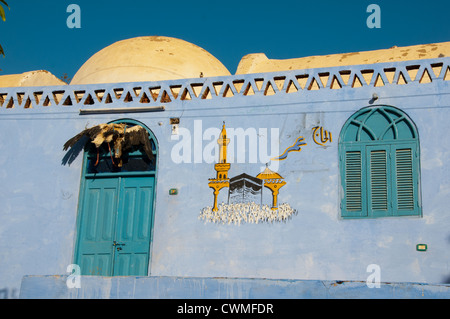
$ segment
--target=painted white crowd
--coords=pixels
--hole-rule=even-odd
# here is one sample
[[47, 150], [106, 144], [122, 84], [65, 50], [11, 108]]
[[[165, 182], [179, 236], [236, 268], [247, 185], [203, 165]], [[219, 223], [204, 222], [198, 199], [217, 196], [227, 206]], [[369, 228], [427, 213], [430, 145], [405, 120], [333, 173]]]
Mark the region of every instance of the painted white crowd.
[[242, 223], [263, 223], [282, 222], [287, 220], [297, 213], [296, 209], [291, 208], [289, 204], [285, 203], [278, 205], [277, 209], [273, 210], [269, 205], [265, 204], [262, 205], [252, 202], [248, 203], [240, 203], [230, 204], [222, 203], [218, 205], [218, 211], [213, 211], [211, 206], [203, 208], [199, 216], [199, 219], [209, 222], [225, 224], [233, 224], [238, 225]]

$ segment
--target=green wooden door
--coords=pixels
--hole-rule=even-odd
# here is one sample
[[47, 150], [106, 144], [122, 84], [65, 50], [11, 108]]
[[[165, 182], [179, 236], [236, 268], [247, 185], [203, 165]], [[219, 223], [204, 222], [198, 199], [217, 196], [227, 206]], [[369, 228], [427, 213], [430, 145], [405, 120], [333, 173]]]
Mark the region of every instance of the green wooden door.
[[147, 275], [150, 249], [153, 210], [154, 176], [129, 176], [127, 177], [89, 178], [85, 181], [83, 206], [78, 239], [78, 245], [77, 262], [80, 266], [82, 275], [99, 275], [103, 276], [120, 275]]

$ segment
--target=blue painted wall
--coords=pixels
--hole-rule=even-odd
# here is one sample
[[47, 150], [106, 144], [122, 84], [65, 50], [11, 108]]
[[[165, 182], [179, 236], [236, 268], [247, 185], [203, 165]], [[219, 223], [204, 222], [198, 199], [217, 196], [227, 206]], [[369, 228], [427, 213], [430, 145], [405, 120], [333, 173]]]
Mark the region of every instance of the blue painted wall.
[[[441, 62], [442, 72], [434, 76], [431, 83], [420, 83], [419, 77], [405, 85], [389, 84], [379, 87], [369, 84], [359, 88], [347, 86], [337, 90], [330, 89], [328, 83], [318, 90], [303, 89], [296, 93], [286, 93], [283, 89], [271, 96], [258, 92], [254, 95], [236, 94], [232, 97], [214, 96], [210, 99], [194, 98], [189, 101], [174, 98], [164, 106], [166, 111], [118, 114], [79, 115], [79, 108], [106, 108], [108, 104], [83, 105], [83, 100], [71, 106], [37, 104], [30, 109], [24, 109], [16, 94], [21, 91], [30, 96], [37, 91], [47, 92], [62, 90], [68, 94], [82, 89], [88, 92], [101, 88], [107, 91], [117, 87], [128, 89], [133, 87], [181, 85], [186, 88], [193, 83], [202, 83], [205, 87], [219, 81], [229, 83], [243, 79], [247, 84], [260, 78], [272, 81], [279, 76], [294, 78], [300, 71], [148, 83], [95, 85], [91, 86], [1, 89], [0, 126], [0, 174], [2, 183], [0, 217], [0, 288], [17, 294], [24, 275], [64, 275], [68, 265], [73, 263], [82, 163], [81, 153], [70, 166], [61, 164], [66, 153], [61, 149], [64, 143], [84, 128], [122, 118], [130, 118], [140, 121], [151, 129], [158, 141], [159, 150], [155, 216], [151, 257], [149, 271], [151, 276], [260, 278], [274, 279], [366, 281], [368, 264], [380, 265], [382, 282], [409, 282], [441, 284], [450, 282], [450, 216], [447, 212], [449, 205], [450, 181], [447, 161], [450, 151], [450, 143], [448, 129], [450, 83], [445, 75], [450, 59], [443, 59], [303, 71], [314, 77], [325, 71], [332, 75], [344, 69], [356, 73], [369, 68], [381, 73], [390, 68], [406, 71], [406, 66], [417, 65], [423, 70]], [[225, 120], [227, 128], [278, 128], [280, 133], [280, 151], [291, 145], [299, 135], [308, 143], [300, 152], [290, 152], [287, 159], [279, 162], [278, 172], [287, 181], [279, 195], [279, 203], [288, 203], [299, 212], [286, 222], [230, 225], [205, 222], [199, 219], [201, 209], [212, 204], [212, 191], [208, 186], [208, 179], [215, 176], [214, 163], [174, 163], [171, 154], [173, 148], [179, 141], [173, 140], [169, 120], [172, 116], [180, 118], [180, 129], [186, 128], [194, 135], [196, 121], [202, 120], [203, 130], [220, 127]], [[384, 218], [361, 220], [344, 220], [340, 218], [340, 183], [338, 153], [338, 135], [346, 120], [361, 108], [378, 104], [392, 105], [405, 111], [415, 123], [419, 131], [421, 155], [421, 189], [423, 217]], [[246, 173], [255, 177], [264, 167], [264, 163], [250, 163], [232, 163], [229, 176]], [[325, 146], [316, 145], [312, 138], [312, 129], [319, 125], [333, 134], [333, 141]], [[126, 103], [123, 98], [112, 103], [111, 107], [141, 107], [138, 101]], [[427, 252], [416, 251], [416, 244], [428, 244]], [[178, 196], [169, 196], [170, 188], [178, 188]], [[12, 96], [15, 103], [14, 108], [5, 107]], [[374, 92], [380, 97], [377, 101], [371, 100]], [[158, 99], [148, 105], [162, 105]], [[218, 200], [225, 200], [222, 192]], [[203, 141], [204, 147], [211, 141]]]
[[[434, 285], [414, 283], [383, 283], [377, 288], [369, 288], [365, 282], [350, 281], [309, 280], [242, 278], [171, 277], [160, 277], [156, 276], [144, 277], [125, 276], [111, 277], [84, 276], [80, 278], [80, 288], [68, 288], [66, 282], [70, 279], [66, 276], [24, 276], [21, 287], [20, 298], [47, 299], [143, 299], [151, 298], [160, 299], [375, 299], [379, 298], [386, 299], [449, 299], [450, 285]], [[229, 311], [225, 307], [223, 311]], [[273, 313], [279, 313], [280, 309]]]

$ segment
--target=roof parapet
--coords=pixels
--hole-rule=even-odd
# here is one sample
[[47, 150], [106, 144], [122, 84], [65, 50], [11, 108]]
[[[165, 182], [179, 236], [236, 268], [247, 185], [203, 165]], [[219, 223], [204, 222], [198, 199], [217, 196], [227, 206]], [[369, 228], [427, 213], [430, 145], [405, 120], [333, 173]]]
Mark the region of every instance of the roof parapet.
[[0, 88], [0, 110], [13, 109], [24, 109], [48, 107], [76, 107], [80, 108], [101, 107], [121, 108], [126, 107], [145, 107], [165, 105], [177, 101], [188, 101], [210, 100], [234, 97], [244, 97], [295, 94], [302, 94], [311, 91], [357, 89], [361, 87], [372, 87], [419, 84], [450, 80], [450, 57], [443, 58], [373, 64], [369, 65], [355, 65], [325, 68], [247, 74], [226, 76], [173, 80], [154, 82], [136, 82], [78, 85]]

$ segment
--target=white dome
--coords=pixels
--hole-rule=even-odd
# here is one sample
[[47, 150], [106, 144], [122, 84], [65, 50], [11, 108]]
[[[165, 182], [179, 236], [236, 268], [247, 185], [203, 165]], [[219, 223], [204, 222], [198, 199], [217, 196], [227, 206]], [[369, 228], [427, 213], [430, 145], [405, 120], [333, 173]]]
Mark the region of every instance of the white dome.
[[180, 39], [158, 36], [145, 36], [119, 41], [103, 49], [92, 56], [78, 71], [73, 78], [70, 84], [116, 83], [123, 82], [156, 81], [187, 78], [199, 78], [201, 73], [205, 77], [228, 75], [231, 74], [221, 62], [205, 50], [193, 44]]
[[31, 71], [20, 74], [2, 75], [0, 77], [0, 87], [24, 87], [47, 86], [58, 86], [68, 84], [59, 79], [48, 71], [44, 70], [37, 70], [35, 71]]

